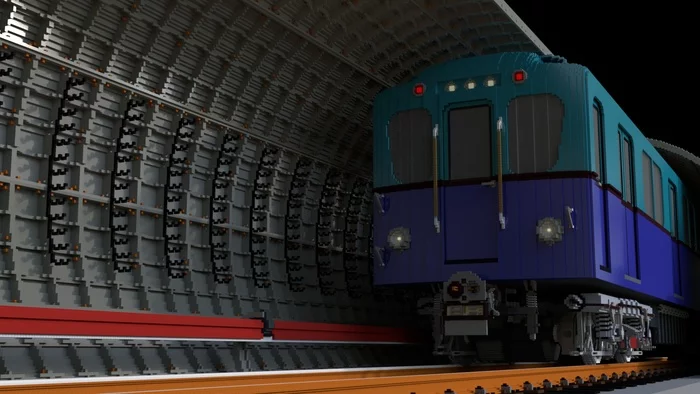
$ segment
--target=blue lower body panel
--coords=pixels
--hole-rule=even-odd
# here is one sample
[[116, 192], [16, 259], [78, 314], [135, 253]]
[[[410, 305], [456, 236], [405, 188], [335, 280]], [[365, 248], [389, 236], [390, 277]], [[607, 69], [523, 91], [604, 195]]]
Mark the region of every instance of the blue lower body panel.
[[444, 203], [448, 210], [444, 216], [445, 260], [451, 263], [461, 262], [468, 263], [493, 263], [498, 261], [498, 241], [499, 237], [498, 204], [496, 189], [491, 187], [456, 187], [452, 188], [443, 188]]
[[[672, 239], [669, 234], [642, 214], [625, 205], [615, 193], [603, 190], [596, 181], [586, 178], [555, 179], [505, 182], [504, 187], [504, 211], [507, 221], [506, 229], [501, 229], [498, 220], [497, 189], [479, 185], [441, 187], [439, 193], [441, 231], [437, 234], [433, 220], [433, 189], [422, 189], [387, 193], [388, 208], [384, 214], [375, 213], [374, 243], [376, 247], [384, 249], [384, 266], [375, 258], [374, 277], [377, 285], [445, 282], [454, 272], [473, 271], [487, 281], [524, 280], [590, 279], [592, 283], [601, 281], [629, 290], [635, 291], [679, 306], [692, 307], [700, 305], [700, 292], [691, 288], [691, 280], [698, 277], [700, 263], [692, 252]], [[538, 221], [544, 218], [555, 218], [563, 228], [562, 240], [550, 246], [538, 240], [536, 229]], [[403, 226], [411, 231], [411, 248], [402, 252], [390, 250], [387, 239], [390, 229]], [[566, 207], [574, 208], [573, 224], [569, 220]]]
[[[596, 188], [595, 193], [604, 197], [607, 202], [607, 214], [608, 222], [607, 235], [609, 238], [609, 259], [607, 263], [614, 272], [621, 273], [634, 280], [639, 278], [636, 244], [635, 243], [635, 213], [623, 204], [619, 197], [611, 192], [603, 193], [601, 188]], [[600, 219], [604, 219], [604, 214]]]
[[[616, 193], [597, 187], [593, 190], [598, 200], [607, 199], [608, 205], [607, 233], [609, 240], [607, 247], [610, 255], [601, 254], [597, 266], [596, 277], [607, 282], [677, 305], [693, 308], [700, 306], [698, 296], [691, 287], [692, 279], [698, 277], [690, 271], [698, 264], [694, 262], [694, 254], [687, 247], [672, 239], [669, 233], [641, 212], [636, 212], [623, 202]], [[596, 237], [598, 249], [605, 250], [605, 227], [597, 226], [598, 231], [603, 235]]]
[[[592, 183], [586, 179], [556, 179], [554, 180], [520, 181], [509, 182], [504, 185], [504, 209], [507, 220], [506, 229], [500, 230], [496, 189], [480, 185], [452, 186], [440, 188], [440, 219], [443, 224], [441, 233], [437, 234], [433, 225], [432, 189], [424, 189], [387, 193], [389, 208], [385, 214], [375, 214], [375, 246], [385, 249], [388, 232], [393, 228], [405, 227], [411, 230], [411, 249], [403, 252], [391, 252], [385, 267], [375, 267], [375, 284], [402, 284], [446, 281], [455, 271], [473, 271], [486, 280], [551, 279], [564, 278], [594, 278], [592, 217], [591, 210]], [[562, 241], [550, 247], [538, 241], [535, 230], [539, 219], [550, 217], [558, 219], [565, 228], [567, 224], [565, 206], [575, 207], [579, 229], [564, 229]]]
[[[388, 197], [386, 214], [375, 213], [373, 236], [375, 245], [382, 247], [386, 245], [390, 230], [397, 227], [404, 227], [411, 230], [411, 246], [409, 250], [402, 252], [391, 252], [385, 256], [385, 267], [380, 266], [380, 259], [375, 256], [374, 260], [376, 267], [374, 272], [385, 279], [379, 280], [375, 275], [375, 284], [400, 284], [422, 282], [440, 281], [441, 276], [433, 272], [429, 278], [424, 278], [428, 273], [442, 266], [444, 261], [444, 236], [436, 232], [434, 226], [433, 203], [433, 191], [429, 189], [420, 189], [411, 191], [394, 193]], [[416, 280], [423, 277], [426, 281]]]

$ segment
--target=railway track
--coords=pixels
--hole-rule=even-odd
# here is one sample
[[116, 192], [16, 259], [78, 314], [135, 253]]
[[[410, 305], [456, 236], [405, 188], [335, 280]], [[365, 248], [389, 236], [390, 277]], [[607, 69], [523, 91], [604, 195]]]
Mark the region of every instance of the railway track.
[[516, 392], [538, 394], [553, 392], [564, 394], [579, 392], [589, 394], [665, 380], [689, 375], [689, 368], [678, 362], [661, 359], [636, 363], [589, 366], [560, 367], [523, 365], [507, 366], [492, 366], [490, 370], [465, 371], [461, 368], [448, 366], [428, 367], [360, 369], [342, 370], [269, 372], [204, 375], [74, 379], [63, 379], [44, 383], [8, 382], [0, 384], [0, 392], [27, 393], [80, 394], [94, 394], [199, 393], [272, 394], [343, 393], [372, 394], [508, 394]]

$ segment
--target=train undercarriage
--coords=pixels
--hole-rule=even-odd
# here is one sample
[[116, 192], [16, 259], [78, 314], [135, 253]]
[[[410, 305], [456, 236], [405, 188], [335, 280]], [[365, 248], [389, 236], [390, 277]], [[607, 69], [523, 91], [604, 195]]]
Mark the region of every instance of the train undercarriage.
[[[432, 316], [434, 354], [448, 357], [455, 364], [468, 365], [478, 363], [523, 362], [572, 362], [593, 365], [607, 360], [624, 364], [655, 349], [651, 334], [659, 332], [658, 324], [654, 328], [655, 310], [635, 300], [615, 297], [600, 293], [581, 293], [569, 294], [538, 291], [538, 282], [525, 281], [517, 285], [496, 285], [488, 283], [472, 272], [455, 273], [431, 299], [424, 299], [419, 304], [421, 313]], [[676, 310], [672, 313], [676, 320], [682, 320], [684, 312]], [[665, 307], [666, 315], [674, 308]], [[677, 335], [675, 341], [683, 341]]]

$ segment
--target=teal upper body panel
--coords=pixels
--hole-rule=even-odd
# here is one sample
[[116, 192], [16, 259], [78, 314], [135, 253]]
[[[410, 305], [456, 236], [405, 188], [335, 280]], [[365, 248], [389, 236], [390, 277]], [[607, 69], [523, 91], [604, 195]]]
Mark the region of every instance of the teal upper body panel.
[[[446, 128], [446, 111], [455, 106], [486, 104], [491, 106], [494, 134], [496, 130], [496, 123], [499, 117], [503, 118], [505, 133], [502, 144], [504, 163], [504, 173], [509, 173], [508, 158], [508, 103], [518, 96], [542, 94], [553, 94], [563, 102], [565, 115], [561, 143], [557, 162], [551, 171], [568, 171], [590, 169], [590, 161], [588, 141], [584, 129], [587, 125], [587, 112], [585, 104], [586, 69], [582, 66], [558, 62], [550, 62], [537, 54], [527, 53], [504, 53], [455, 60], [426, 70], [411, 81], [383, 91], [374, 100], [374, 187], [394, 186], [400, 183], [392, 173], [388, 125], [391, 118], [398, 112], [420, 108], [428, 110], [431, 114], [433, 123], [438, 125], [440, 132], [439, 137], [440, 179], [447, 179], [447, 151], [448, 131], [443, 132]], [[512, 76], [517, 69], [527, 72], [527, 79], [521, 83], [514, 83]], [[425, 93], [419, 97], [413, 94], [413, 87], [419, 83], [425, 84]], [[448, 83], [454, 83], [457, 89], [451, 93], [445, 88]], [[488, 78], [495, 78], [495, 85], [490, 87], [485, 84]], [[472, 89], [467, 89], [466, 84], [471, 81], [476, 86]]]

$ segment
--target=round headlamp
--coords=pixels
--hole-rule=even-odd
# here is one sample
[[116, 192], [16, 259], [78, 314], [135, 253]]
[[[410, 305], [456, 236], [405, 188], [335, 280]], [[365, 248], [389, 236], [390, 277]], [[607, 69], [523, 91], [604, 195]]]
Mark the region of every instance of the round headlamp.
[[410, 248], [411, 237], [410, 232], [407, 228], [399, 227], [400, 228], [395, 228], [390, 231], [387, 238], [387, 242], [390, 248], [396, 250], [402, 251]]
[[539, 241], [548, 245], [552, 245], [562, 240], [564, 230], [562, 225], [560, 221], [556, 218], [548, 217], [538, 221], [536, 229], [536, 233]]

